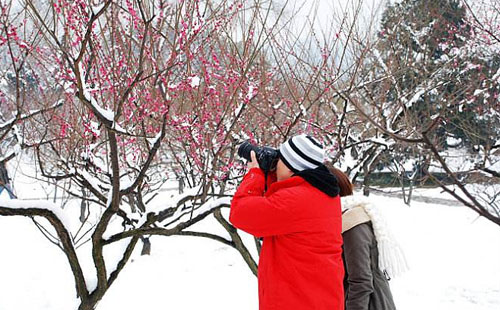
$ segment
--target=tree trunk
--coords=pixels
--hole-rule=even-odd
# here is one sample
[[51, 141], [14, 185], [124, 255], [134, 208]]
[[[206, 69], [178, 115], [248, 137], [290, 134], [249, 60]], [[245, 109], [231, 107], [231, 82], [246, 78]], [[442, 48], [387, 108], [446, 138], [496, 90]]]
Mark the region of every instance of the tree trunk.
[[141, 252], [141, 256], [144, 255], [150, 255], [151, 249], [151, 243], [149, 239], [150, 238], [147, 238], [141, 237], [141, 241], [143, 242], [143, 247]]
[[254, 237], [255, 242], [258, 254], [260, 256], [262, 246], [261, 239], [256, 237]]
[[370, 192], [369, 185], [368, 177], [369, 179], [369, 173], [367, 169], [364, 169], [363, 189], [363, 195], [365, 196], [369, 196]]
[[214, 213], [214, 215], [217, 220], [226, 230], [230, 234], [231, 238], [235, 245], [235, 247], [240, 253], [244, 260], [247, 264], [254, 275], [257, 276], [258, 270], [258, 266], [257, 264], [239, 236], [236, 229], [224, 219], [219, 208]]
[[78, 310], [94, 310], [95, 308], [96, 303], [88, 302], [82, 302], [78, 308]]

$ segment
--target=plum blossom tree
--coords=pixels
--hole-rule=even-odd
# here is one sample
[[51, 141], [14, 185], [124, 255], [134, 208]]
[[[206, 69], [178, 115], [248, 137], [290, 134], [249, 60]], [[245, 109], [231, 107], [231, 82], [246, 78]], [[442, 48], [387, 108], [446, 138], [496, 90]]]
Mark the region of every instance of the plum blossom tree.
[[[255, 37], [266, 25], [261, 15], [266, 12], [257, 1], [251, 7], [239, 1], [56, 1], [18, 3], [2, 1], [2, 47], [17, 46], [9, 61], [17, 75], [16, 84], [23, 82], [18, 64], [22, 62], [28, 67], [36, 89], [29, 92], [19, 86], [3, 97], [15, 94], [16, 109], [4, 112], [14, 114], [24, 104], [40, 109], [26, 116], [17, 112], [16, 121], [23, 120], [23, 142], [33, 146], [34, 156], [42, 178], [67, 183], [66, 190], [73, 196], [87, 202], [81, 204], [81, 224], [72, 229], [58, 206], [45, 202], [29, 204], [22, 200], [2, 201], [0, 215], [42, 217], [50, 224], [42, 230], [66, 255], [73, 274], [81, 309], [93, 309], [122, 271], [139, 240], [145, 236], [182, 234], [209, 237], [237, 248], [255, 273], [256, 266], [236, 231], [227, 222], [218, 209], [229, 204], [227, 180], [235, 177], [229, 172], [234, 164], [235, 144], [258, 133], [258, 117], [245, 116], [247, 108], [258, 98], [265, 101], [266, 95], [258, 90], [272, 84], [273, 75], [259, 53], [263, 40], [262, 36]], [[189, 232], [183, 230], [213, 213], [230, 233], [231, 240], [206, 233]], [[154, 205], [151, 201], [159, 195], [166, 183], [175, 178], [181, 178], [191, 188], [182, 195]], [[90, 244], [91, 255], [95, 271], [95, 282], [82, 268], [77, 248], [88, 240]], [[104, 254], [105, 247], [124, 241], [125, 247], [118, 262], [111, 262]], [[251, 20], [240, 32], [232, 30], [249, 16]], [[247, 134], [239, 138], [235, 132]], [[59, 109], [55, 112], [54, 98]], [[31, 101], [25, 94], [36, 99]]]
[[20, 24], [10, 17], [11, 5], [2, 3], [0, 14], [1, 25], [0, 34], [0, 44], [2, 69], [0, 71], [0, 163], [4, 168], [6, 163], [17, 155], [22, 148], [30, 147], [23, 139], [26, 133], [22, 124], [29, 119], [40, 119], [40, 115], [45, 114], [61, 106], [62, 102], [52, 94], [48, 94], [44, 99], [40, 98], [35, 81], [36, 77], [30, 65], [29, 60], [32, 56], [32, 51], [30, 47], [32, 45], [31, 38], [23, 38], [21, 33], [23, 29], [22, 21]]
[[[44, 218], [35, 222], [48, 239], [58, 246], [66, 256], [72, 271], [81, 309], [93, 309], [125, 267], [140, 240], [144, 243], [143, 253], [151, 246], [148, 238], [153, 235], [184, 235], [210, 238], [237, 249], [255, 275], [258, 265], [237, 230], [228, 223], [221, 209], [229, 206], [230, 197], [244, 168], [236, 158], [237, 147], [244, 140], [275, 146], [296, 132], [313, 132], [326, 141], [334, 138], [332, 123], [336, 122], [336, 102], [327, 102], [331, 85], [343, 81], [345, 57], [336, 62], [332, 50], [344, 50], [337, 44], [340, 35], [326, 35], [321, 39], [310, 28], [309, 33], [312, 55], [290, 27], [297, 13], [274, 1], [171, 1], [157, 0], [143, 1], [125, 0], [115, 1], [63, 0], [2, 2], [2, 48], [17, 47], [10, 58], [4, 59], [18, 74], [15, 80], [19, 87], [1, 90], [9, 100], [5, 114], [15, 116], [20, 106], [30, 110], [30, 117], [18, 116], [23, 143], [31, 148], [25, 154], [37, 164], [36, 179], [56, 185], [82, 203], [67, 204], [62, 210], [60, 200], [31, 203], [21, 199], [0, 202], [0, 215]], [[227, 232], [226, 236], [192, 230], [191, 226], [212, 214]], [[107, 249], [117, 245], [122, 247], [118, 260], [114, 261], [105, 254]], [[91, 257], [93, 269], [87, 270], [82, 266], [85, 255]], [[179, 195], [166, 194], [173, 183], [180, 191]], [[29, 71], [14, 69], [21, 62]], [[257, 239], [254, 246], [261, 247]]]

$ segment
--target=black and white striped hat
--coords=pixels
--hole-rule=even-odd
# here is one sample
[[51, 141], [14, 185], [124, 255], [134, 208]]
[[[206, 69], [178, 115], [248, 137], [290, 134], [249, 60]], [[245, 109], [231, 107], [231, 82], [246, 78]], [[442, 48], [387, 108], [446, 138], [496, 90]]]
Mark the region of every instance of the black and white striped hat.
[[324, 158], [324, 150], [321, 144], [315, 139], [310, 136], [303, 134], [292, 137], [281, 145], [279, 150], [280, 158], [291, 171], [296, 172], [308, 169], [314, 169], [323, 164]]

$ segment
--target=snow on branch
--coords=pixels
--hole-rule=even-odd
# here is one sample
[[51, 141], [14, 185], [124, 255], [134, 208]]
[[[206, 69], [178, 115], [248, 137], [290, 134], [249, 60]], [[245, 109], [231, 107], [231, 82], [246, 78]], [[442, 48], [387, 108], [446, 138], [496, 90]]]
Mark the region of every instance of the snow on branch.
[[64, 100], [60, 98], [56, 103], [49, 107], [48, 108], [35, 110], [25, 114], [22, 114], [18, 117], [14, 117], [7, 121], [1, 124], [0, 125], [0, 130], [2, 130], [11, 126], [17, 122], [20, 121], [25, 120], [31, 117], [33, 117], [39, 114], [55, 109], [63, 105]]
[[427, 89], [420, 87], [418, 88], [417, 88], [415, 93], [412, 97], [411, 99], [404, 103], [404, 104], [407, 108], [411, 108], [416, 102], [420, 100], [420, 99], [427, 91]]
[[17, 143], [12, 147], [10, 148], [4, 156], [0, 157], [0, 163], [3, 162], [10, 160], [12, 158], [18, 154], [21, 150], [21, 145], [18, 143]]
[[146, 175], [147, 171], [149, 168], [154, 158], [160, 147], [160, 145], [166, 133], [166, 114], [163, 119], [162, 127], [160, 131], [152, 141], [148, 141], [153, 145], [148, 155], [147, 159], [134, 182], [129, 182], [126, 187], [120, 188], [120, 194], [127, 194], [136, 188]]
[[[177, 234], [186, 228], [198, 222], [218, 208], [229, 206], [231, 202], [232, 196], [215, 198], [210, 198], [201, 205], [196, 205], [192, 202], [199, 197], [199, 188], [192, 188], [188, 193], [180, 195], [175, 199], [174, 207], [167, 208], [157, 213], [152, 212], [144, 215], [137, 225], [143, 225], [138, 228], [111, 235], [104, 235], [105, 240], [104, 243], [109, 244], [129, 237], [143, 235], [161, 235], [168, 236]], [[154, 227], [148, 227], [152, 222], [160, 223], [164, 222], [169, 219], [169, 222], [161, 227], [156, 226]]]
[[65, 229], [69, 232], [70, 225], [71, 221], [62, 208], [51, 202], [43, 200], [35, 200], [37, 201], [30, 200], [10, 199], [0, 198], [0, 215], [8, 215], [6, 210], [1, 209], [11, 209], [15, 214], [11, 215], [41, 216], [45, 217], [46, 211], [50, 211], [55, 217], [60, 220]]
[[73, 245], [72, 239], [69, 233], [69, 222], [62, 209], [54, 204], [47, 201], [40, 200], [36, 201], [27, 201], [15, 199], [0, 199], [0, 216], [40, 216], [46, 218], [51, 224], [57, 232], [59, 238], [73, 273], [75, 281], [77, 293], [80, 298], [88, 298], [88, 291], [86, 287], [86, 281]]
[[80, 76], [81, 87], [83, 91], [83, 95], [85, 100], [91, 105], [92, 110], [94, 110], [99, 117], [105, 119], [107, 122], [112, 123], [114, 122], [114, 112], [110, 110], [104, 108], [100, 106], [95, 98], [91, 95], [92, 88], [88, 87], [85, 81], [84, 71], [83, 66], [81, 61], [78, 64]]
[[192, 206], [178, 207], [174, 214], [169, 218], [171, 221], [165, 226], [167, 229], [171, 229], [177, 226], [182, 223], [190, 220], [198, 216], [206, 213], [210, 213], [214, 209], [226, 205], [230, 205], [232, 197], [223, 197], [221, 198], [210, 199], [206, 201], [206, 202], [199, 206]]
[[76, 170], [75, 168], [75, 174], [81, 176], [82, 178], [94, 191], [99, 192], [102, 190], [109, 191], [111, 190], [109, 184], [104, 183], [100, 180], [97, 178], [92, 176], [85, 170]]

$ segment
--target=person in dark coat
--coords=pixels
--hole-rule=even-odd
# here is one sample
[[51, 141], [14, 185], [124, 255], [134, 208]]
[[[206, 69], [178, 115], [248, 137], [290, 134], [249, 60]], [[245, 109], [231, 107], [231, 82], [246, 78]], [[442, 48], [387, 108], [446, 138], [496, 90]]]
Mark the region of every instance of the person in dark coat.
[[276, 172], [276, 181], [270, 184], [265, 194], [265, 175], [258, 165], [253, 151], [248, 173], [244, 177], [233, 198], [230, 211], [230, 222], [236, 227], [257, 237], [263, 237], [263, 244], [260, 255], [258, 270], [259, 300], [259, 310], [344, 310], [343, 280], [344, 274], [341, 252], [341, 216], [340, 199], [335, 178], [323, 164], [324, 151], [320, 143], [308, 135], [298, 135], [281, 144]]
[[0, 161], [0, 196], [4, 190], [7, 192], [8, 196], [12, 199], [16, 198], [16, 197], [13, 193], [9, 183], [10, 180], [8, 174], [4, 161]]
[[[383, 268], [380, 267], [379, 245], [373, 223], [377, 222], [377, 228], [383, 226], [379, 215], [374, 216], [375, 210], [368, 202], [360, 198], [351, 200], [342, 199], [342, 207], [344, 211], [342, 217], [343, 257], [346, 271], [344, 280], [345, 300], [345, 310], [395, 310], [396, 308], [388, 281], [389, 273], [403, 272], [406, 267], [406, 262], [398, 246], [392, 241], [389, 246], [394, 253], [393, 258], [398, 258], [398, 262], [384, 260]], [[337, 179], [340, 189], [341, 197], [353, 195], [353, 187], [348, 177], [341, 171], [333, 167], [328, 168]], [[384, 237], [383, 246], [388, 244]]]

